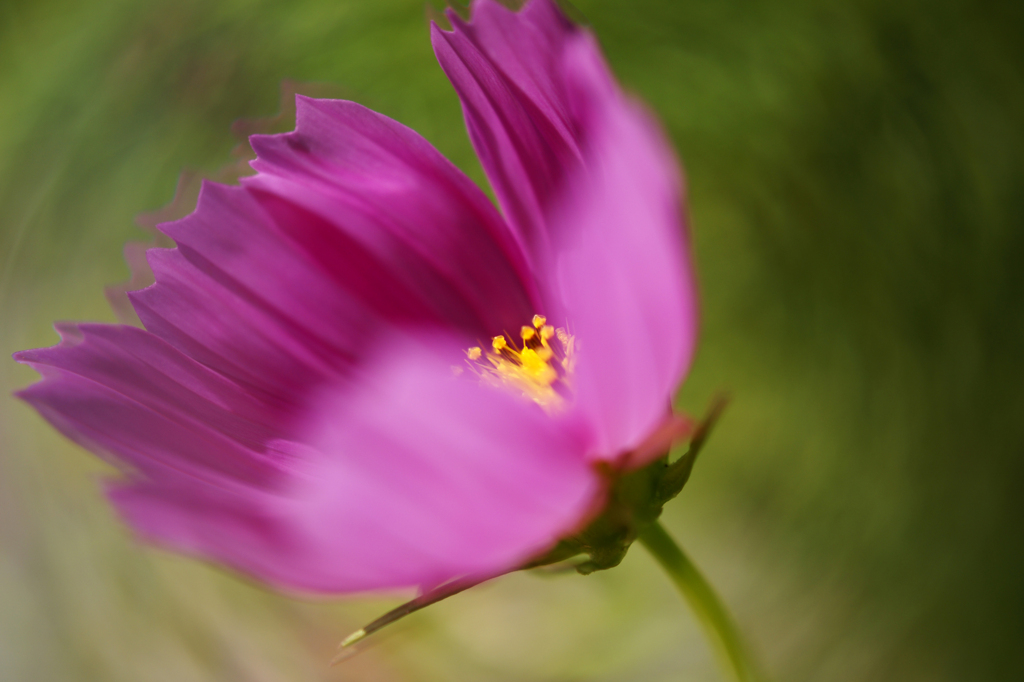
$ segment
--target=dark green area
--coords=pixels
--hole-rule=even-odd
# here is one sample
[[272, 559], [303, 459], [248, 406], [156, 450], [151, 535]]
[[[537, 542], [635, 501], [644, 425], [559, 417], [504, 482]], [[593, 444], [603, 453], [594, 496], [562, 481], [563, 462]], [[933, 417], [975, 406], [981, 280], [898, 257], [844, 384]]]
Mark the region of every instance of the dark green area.
[[[698, 415], [714, 391], [728, 388], [734, 399], [677, 506], [665, 513], [681, 529], [720, 523], [765, 547], [756, 557], [814, 592], [823, 585], [847, 595], [843, 612], [812, 639], [775, 654], [771, 623], [748, 623], [777, 680], [1024, 680], [1024, 494], [1024, 20], [1024, 4], [1010, 0], [579, 1], [575, 5], [597, 33], [619, 78], [658, 112], [687, 166], [704, 320], [700, 352], [680, 401]], [[430, 52], [423, 4], [417, 0], [118, 1], [2, 0], [0, 8], [0, 295], [4, 352], [52, 343], [51, 319], [96, 317], [101, 286], [125, 278], [119, 245], [141, 237], [133, 216], [169, 202], [182, 167], [213, 171], [229, 159], [232, 120], [274, 113], [281, 79], [322, 82], [419, 130], [479, 182], [483, 179], [463, 129], [457, 101]], [[862, 644], [858, 677], [836, 673], [853, 640]], [[25, 420], [26, 408], [5, 401], [0, 416], [9, 435]], [[32, 373], [7, 367], [7, 389], [29, 382]], [[7, 465], [30, 454], [6, 451]], [[104, 679], [82, 668], [72, 678]]]

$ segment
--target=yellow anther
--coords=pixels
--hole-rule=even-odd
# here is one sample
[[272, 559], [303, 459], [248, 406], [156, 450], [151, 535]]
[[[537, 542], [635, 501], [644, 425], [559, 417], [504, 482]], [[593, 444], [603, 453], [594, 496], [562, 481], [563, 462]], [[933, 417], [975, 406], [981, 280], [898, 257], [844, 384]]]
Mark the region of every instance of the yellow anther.
[[548, 325], [545, 316], [535, 315], [532, 319], [533, 326], [523, 325], [520, 330], [521, 342], [503, 335], [492, 337], [491, 350], [473, 346], [465, 351], [470, 368], [486, 383], [511, 389], [534, 401], [547, 410], [557, 410], [571, 392], [571, 382], [574, 365], [574, 338], [564, 329]]
[[550, 369], [545, 361], [541, 359], [537, 353], [532, 349], [527, 348], [522, 351], [519, 358], [523, 369], [531, 376], [538, 377], [546, 373], [543, 370]]

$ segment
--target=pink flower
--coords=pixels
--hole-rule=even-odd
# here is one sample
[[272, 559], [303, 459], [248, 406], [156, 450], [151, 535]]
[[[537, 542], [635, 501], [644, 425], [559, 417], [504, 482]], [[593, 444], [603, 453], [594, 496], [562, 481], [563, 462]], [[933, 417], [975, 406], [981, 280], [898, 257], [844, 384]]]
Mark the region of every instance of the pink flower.
[[452, 15], [453, 32], [432, 28], [434, 51], [461, 98], [470, 135], [499, 200], [503, 216], [471, 181], [414, 131], [352, 102], [298, 98], [295, 132], [251, 138], [256, 173], [236, 187], [206, 183], [193, 214], [160, 227], [178, 246], [147, 252], [156, 283], [129, 296], [145, 328], [98, 324], [59, 324], [60, 345], [15, 354], [44, 377], [19, 394], [65, 435], [122, 468], [126, 475], [108, 488], [111, 500], [139, 535], [179, 551], [213, 559], [287, 591], [342, 593], [413, 586], [428, 590], [458, 576], [488, 576], [516, 569], [593, 519], [607, 489], [599, 463], [632, 468], [650, 457], [637, 449], [664, 425], [672, 397], [691, 360], [696, 330], [695, 292], [684, 233], [681, 180], [671, 149], [645, 110], [618, 90], [591, 34], [569, 23], [550, 0], [534, 0], [516, 15], [491, 0], [477, 0], [470, 24]]

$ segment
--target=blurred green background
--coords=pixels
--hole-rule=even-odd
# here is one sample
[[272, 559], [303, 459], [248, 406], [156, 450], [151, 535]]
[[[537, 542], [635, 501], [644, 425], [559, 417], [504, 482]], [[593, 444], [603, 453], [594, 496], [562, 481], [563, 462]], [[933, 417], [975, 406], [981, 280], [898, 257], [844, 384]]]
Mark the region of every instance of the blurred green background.
[[[704, 317], [699, 355], [679, 402], [696, 413], [722, 388], [735, 399], [666, 522], [725, 597], [774, 680], [1024, 680], [1024, 356], [1024, 4], [1014, 0], [744, 0], [578, 0], [576, 7], [596, 31], [619, 78], [659, 113], [687, 166]], [[52, 319], [113, 320], [102, 287], [126, 279], [122, 243], [145, 238], [134, 216], [170, 202], [181, 169], [213, 173], [232, 158], [231, 121], [274, 114], [282, 79], [326, 83], [331, 94], [357, 100], [417, 129], [482, 184], [455, 96], [430, 52], [424, 0], [0, 0], [0, 355], [55, 343]], [[136, 545], [106, 506], [95, 485], [105, 467], [63, 440], [9, 392], [34, 380], [31, 370], [0, 360], [0, 680], [11, 681], [289, 680], [607, 681], [718, 680], [720, 675], [686, 607], [642, 548], [635, 548], [620, 569], [587, 577], [511, 575], [415, 615], [338, 669], [325, 666], [338, 639], [396, 602], [380, 599], [310, 603], [284, 599], [206, 565]]]

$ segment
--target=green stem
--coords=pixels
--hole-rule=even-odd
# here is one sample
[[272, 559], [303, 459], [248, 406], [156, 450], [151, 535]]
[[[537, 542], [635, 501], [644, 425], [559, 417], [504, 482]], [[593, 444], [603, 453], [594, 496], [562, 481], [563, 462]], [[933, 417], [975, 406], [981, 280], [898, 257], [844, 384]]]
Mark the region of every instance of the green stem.
[[712, 641], [721, 663], [736, 682], [753, 682], [760, 679], [735, 624], [713, 589], [689, 558], [657, 520], [640, 534], [639, 540], [653, 555], [681, 592], [705, 629], [707, 635]]

